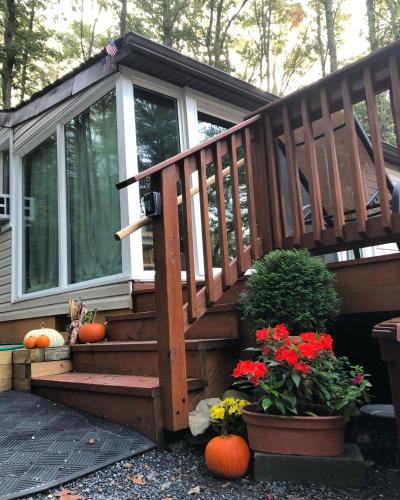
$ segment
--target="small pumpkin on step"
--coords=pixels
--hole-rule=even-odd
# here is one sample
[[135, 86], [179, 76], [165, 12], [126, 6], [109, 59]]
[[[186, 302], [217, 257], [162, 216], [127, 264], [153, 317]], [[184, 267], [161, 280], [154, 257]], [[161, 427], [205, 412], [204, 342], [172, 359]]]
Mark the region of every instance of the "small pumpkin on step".
[[63, 336], [59, 332], [55, 330], [50, 328], [46, 328], [44, 324], [42, 324], [40, 329], [35, 329], [30, 331], [25, 335], [23, 343], [25, 348], [29, 349], [37, 347], [45, 348], [46, 347], [59, 347], [63, 346], [65, 342]]
[[97, 311], [96, 309], [90, 312], [90, 322], [85, 323], [80, 327], [78, 336], [81, 343], [95, 343], [103, 341], [105, 337], [106, 332], [106, 328], [103, 323], [99, 323], [94, 321], [96, 316]]

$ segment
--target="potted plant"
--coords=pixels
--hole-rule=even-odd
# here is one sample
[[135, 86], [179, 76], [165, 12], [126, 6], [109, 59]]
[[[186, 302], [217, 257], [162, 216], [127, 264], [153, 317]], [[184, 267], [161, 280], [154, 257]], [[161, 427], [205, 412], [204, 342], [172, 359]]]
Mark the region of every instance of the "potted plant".
[[241, 296], [241, 308], [252, 331], [266, 326], [284, 323], [293, 335], [306, 331], [326, 331], [339, 314], [340, 306], [340, 301], [334, 286], [335, 275], [329, 271], [322, 260], [313, 256], [305, 249], [298, 250], [276, 250], [268, 254], [261, 259], [253, 263], [252, 272], [247, 278], [244, 290]]
[[259, 351], [256, 360], [244, 360], [239, 362], [234, 370], [233, 375], [242, 389], [250, 389], [257, 402], [242, 409], [243, 418], [247, 425], [247, 430], [250, 447], [254, 450], [273, 453], [323, 456], [334, 456], [343, 453], [345, 423], [356, 406], [367, 401], [370, 384], [367, 376], [360, 366], [351, 366], [347, 358], [335, 356], [332, 348], [333, 338], [325, 333], [306, 332], [296, 336], [290, 336], [285, 324], [279, 324], [272, 328], [266, 327], [256, 331], [257, 347], [249, 349]]

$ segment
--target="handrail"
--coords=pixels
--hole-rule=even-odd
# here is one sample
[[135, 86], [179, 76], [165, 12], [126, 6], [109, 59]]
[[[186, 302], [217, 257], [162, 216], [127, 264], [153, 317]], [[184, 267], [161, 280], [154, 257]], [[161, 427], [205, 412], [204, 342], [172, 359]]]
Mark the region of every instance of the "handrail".
[[[126, 226], [114, 234], [114, 237], [118, 242], [131, 234], [137, 230], [148, 225], [152, 223], [152, 217], [144, 216], [139, 218], [128, 226]], [[214, 185], [217, 177], [213, 175], [208, 178], [206, 183], [207, 187]], [[190, 196], [193, 196], [199, 193], [200, 189], [199, 186], [195, 186], [190, 189]], [[230, 172], [231, 166], [229, 165], [223, 169], [222, 173], [225, 178]], [[241, 168], [244, 164], [243, 158], [237, 162], [236, 168]], [[180, 194], [177, 198], [177, 204], [178, 206], [182, 204], [183, 198]]]
[[219, 141], [230, 136], [235, 133], [240, 131], [259, 120], [260, 116], [256, 115], [246, 120], [207, 140], [193, 147], [143, 171], [127, 179], [116, 184], [117, 189], [120, 190], [145, 178], [151, 176], [172, 165], [181, 162], [186, 158], [190, 157], [209, 147], [214, 145]]

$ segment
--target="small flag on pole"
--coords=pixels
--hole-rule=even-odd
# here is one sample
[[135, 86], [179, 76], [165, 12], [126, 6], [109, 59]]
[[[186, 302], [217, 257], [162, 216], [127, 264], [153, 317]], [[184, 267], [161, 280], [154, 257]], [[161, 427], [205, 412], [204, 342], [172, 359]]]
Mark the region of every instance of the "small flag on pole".
[[118, 51], [118, 49], [114, 41], [113, 40], [109, 40], [107, 44], [105, 49], [108, 55], [113, 56], [115, 56]]
[[118, 51], [118, 49], [114, 41], [115, 40], [109, 40], [105, 48], [107, 54], [103, 61], [103, 72], [106, 73], [110, 71], [115, 69], [114, 58], [114, 57]]

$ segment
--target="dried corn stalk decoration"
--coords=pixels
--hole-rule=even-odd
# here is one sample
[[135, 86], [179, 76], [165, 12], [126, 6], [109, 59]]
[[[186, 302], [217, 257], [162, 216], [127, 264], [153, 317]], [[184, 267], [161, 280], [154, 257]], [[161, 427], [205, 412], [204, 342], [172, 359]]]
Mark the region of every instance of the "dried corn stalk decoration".
[[88, 311], [81, 299], [77, 300], [72, 300], [72, 298], [69, 302], [69, 308], [71, 321], [69, 329], [69, 342], [68, 340], [69, 345], [75, 345], [78, 340], [78, 336], [80, 328], [83, 323], [85, 316]]
[[97, 312], [97, 307], [93, 310], [88, 310], [84, 304], [81, 299], [77, 300], [69, 299], [69, 313], [71, 321], [69, 328], [69, 336], [68, 345], [74, 345], [78, 343], [78, 338], [80, 329], [83, 324], [89, 323], [93, 323], [95, 320]]

